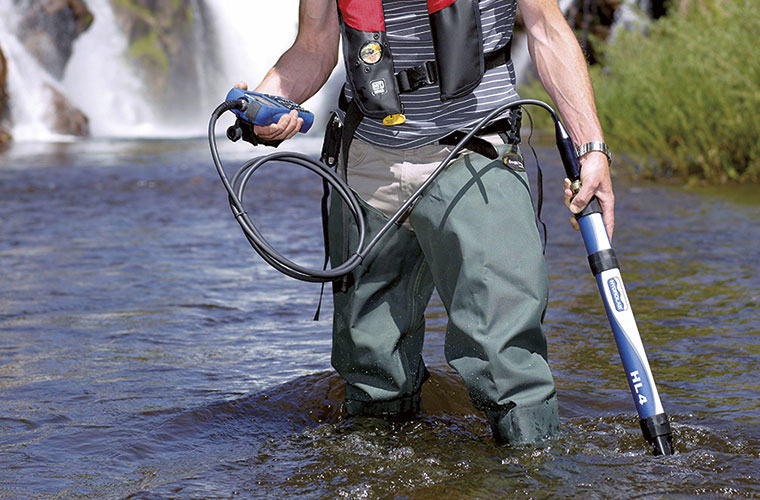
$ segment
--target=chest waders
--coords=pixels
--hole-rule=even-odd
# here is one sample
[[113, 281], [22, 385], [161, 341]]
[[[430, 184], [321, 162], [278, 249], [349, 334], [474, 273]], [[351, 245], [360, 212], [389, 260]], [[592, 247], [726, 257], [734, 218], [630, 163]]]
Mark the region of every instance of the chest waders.
[[[427, 374], [421, 355], [424, 326], [424, 312], [435, 282], [447, 305], [452, 333], [447, 333], [447, 345], [454, 342], [457, 335], [465, 336], [455, 320], [465, 311], [458, 307], [452, 312], [456, 293], [444, 294], [443, 280], [456, 281], [439, 273], [441, 266], [434, 263], [431, 247], [425, 248], [421, 232], [412, 233], [400, 225], [416, 210], [416, 201], [403, 207], [393, 222], [398, 228], [379, 242], [377, 250], [366, 255], [365, 265], [333, 282], [334, 313], [332, 364], [346, 381], [346, 408], [349, 414], [400, 415], [417, 413], [420, 409], [420, 390]], [[482, 80], [484, 72], [508, 62], [511, 41], [492, 53], [484, 54], [478, 3], [471, 0], [428, 1], [427, 5], [436, 60], [396, 72], [386, 34], [381, 0], [361, 2], [338, 0], [347, 82], [353, 96], [349, 103], [341, 93], [340, 107], [346, 113], [343, 122], [334, 114], [328, 126], [323, 157], [339, 170], [341, 179], [348, 184], [349, 155], [355, 132], [364, 118], [381, 119], [383, 125], [391, 127], [405, 122], [400, 95], [431, 85], [439, 86], [441, 102], [468, 95]], [[542, 358], [540, 371], [509, 377], [514, 383], [529, 378], [546, 388], [531, 397], [523, 394], [521, 407], [550, 400], [548, 410], [531, 413], [532, 420], [544, 420], [537, 433], [523, 432], [510, 425], [498, 431], [498, 421], [506, 421], [499, 403], [510, 390], [506, 385], [494, 391], [475, 380], [492, 380], [496, 375], [488, 370], [510, 363], [505, 356], [495, 354], [499, 361], [484, 361], [481, 366], [461, 366], [466, 353], [446, 357], [462, 375], [476, 407], [488, 411], [497, 439], [513, 442], [533, 442], [555, 435], [558, 427], [553, 380], [545, 363], [545, 342], [533, 349], [535, 357]], [[353, 212], [334, 196], [328, 211], [326, 190], [323, 202], [326, 253], [333, 264], [349, 261], [351, 249], [363, 236], [352, 223]], [[497, 148], [477, 135], [499, 133], [508, 144], [518, 143], [519, 113], [513, 112], [510, 117], [470, 135], [463, 143], [467, 149], [481, 153], [488, 164], [500, 157]], [[384, 232], [385, 216], [363, 202], [363, 212], [368, 236], [377, 238]], [[534, 323], [539, 326], [545, 306], [545, 291], [535, 309]], [[466, 132], [455, 132], [438, 143], [455, 145], [464, 138]], [[459, 259], [458, 269], [476, 267], [477, 259]], [[528, 413], [522, 409], [511, 412], [521, 414], [527, 421]], [[424, 240], [435, 241], [435, 235], [428, 235]], [[426, 183], [418, 189], [421, 197]], [[481, 315], [493, 317], [492, 311]]]
[[[244, 104], [227, 100], [215, 110], [208, 128], [212, 157], [228, 194], [232, 211], [252, 246], [269, 264], [289, 276], [306, 281], [333, 282], [335, 303], [333, 364], [346, 381], [346, 407], [349, 414], [404, 415], [418, 412], [420, 388], [427, 374], [421, 356], [424, 310], [435, 284], [450, 316], [445, 357], [464, 379], [474, 405], [485, 412], [497, 440], [518, 443], [536, 442], [557, 434], [559, 421], [553, 381], [546, 360], [546, 345], [540, 325], [547, 301], [543, 259], [520, 259], [505, 265], [530, 240], [529, 256], [541, 255], [534, 219], [510, 217], [514, 230], [528, 239], [493, 247], [494, 236], [503, 232], [504, 225], [492, 216], [473, 220], [473, 214], [493, 212], [506, 216], [520, 210], [514, 203], [530, 204], [526, 173], [508, 168], [511, 144], [515, 144], [520, 106], [536, 105], [548, 110], [555, 122], [557, 144], [567, 176], [578, 190], [581, 169], [572, 143], [555, 111], [541, 101], [519, 100], [494, 110], [468, 132], [458, 132], [446, 138], [454, 147], [392, 216], [386, 218], [356, 197], [347, 183], [348, 156], [356, 128], [366, 115], [390, 127], [405, 122], [400, 95], [428, 85], [439, 85], [441, 101], [468, 95], [479, 84], [485, 71], [509, 61], [509, 45], [484, 55], [478, 2], [471, 0], [427, 0], [428, 13], [436, 59], [396, 72], [385, 31], [382, 0], [338, 0], [346, 72], [353, 99], [344, 103], [345, 121], [332, 116], [328, 125], [320, 163], [298, 153], [275, 153], [246, 162], [229, 182], [221, 164], [215, 141], [214, 126], [221, 113]], [[322, 228], [333, 268], [308, 269], [282, 256], [264, 239], [243, 207], [243, 190], [255, 170], [272, 161], [298, 164], [322, 176], [325, 193], [322, 216], [341, 219]], [[640, 418], [641, 427], [655, 454], [672, 454], [671, 434], [627, 299], [615, 256], [606, 234], [596, 198], [577, 217]], [[483, 287], [483, 271], [496, 269], [499, 281], [517, 283], [511, 290]], [[507, 145], [498, 149], [478, 137], [487, 131], [501, 134]], [[509, 323], [519, 324], [493, 342], [489, 334]], [[409, 216], [416, 233], [399, 226]], [[455, 159], [464, 148], [480, 153]], [[327, 193], [330, 188], [332, 209], [327, 211]], [[518, 288], [531, 289], [531, 293], [511, 293]], [[510, 119], [495, 120], [509, 110]], [[341, 242], [341, 250], [327, 244]], [[331, 170], [339, 164], [340, 176]]]
[[[242, 106], [240, 102], [228, 101], [219, 105], [212, 114], [209, 124], [208, 136], [212, 159], [228, 195], [231, 209], [246, 237], [256, 251], [268, 263], [285, 274], [297, 279], [314, 282], [332, 282], [353, 271], [391, 228], [397, 227], [398, 222], [411, 210], [431, 184], [479, 131], [508, 110], [530, 105], [542, 107], [550, 113], [554, 121], [557, 145], [567, 177], [573, 181], [573, 190], [580, 189], [580, 165], [573, 144], [558, 116], [551, 107], [540, 101], [523, 99], [495, 109], [470, 131], [466, 133], [430, 176], [375, 233], [371, 239], [367, 239], [362, 206], [342, 179], [333, 172], [331, 168], [303, 154], [280, 152], [252, 159], [241, 166], [230, 181], [226, 175], [216, 144], [216, 122], [225, 111]], [[356, 225], [356, 249], [345, 262], [330, 269], [309, 269], [294, 263], [280, 254], [267, 242], [248, 215], [243, 203], [243, 193], [252, 173], [261, 166], [274, 161], [298, 164], [320, 175], [341, 199]], [[582, 212], [576, 215], [587, 250], [592, 271], [596, 278], [614, 335], [644, 435], [655, 455], [668, 455], [673, 453], [672, 437], [668, 418], [663, 409], [625, 290], [616, 257], [605, 231], [598, 202], [595, 197]], [[334, 161], [335, 156], [329, 156], [329, 151], [323, 151], [326, 162]]]

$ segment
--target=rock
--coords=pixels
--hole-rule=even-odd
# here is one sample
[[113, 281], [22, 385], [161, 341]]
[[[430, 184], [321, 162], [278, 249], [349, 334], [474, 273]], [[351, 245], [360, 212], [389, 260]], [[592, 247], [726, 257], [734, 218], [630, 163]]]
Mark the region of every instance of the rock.
[[567, 13], [568, 21], [575, 31], [589, 64], [594, 64], [598, 62], [593, 39], [600, 40], [605, 40], [609, 37], [611, 28], [615, 21], [616, 13], [621, 6], [623, 0], [584, 0], [579, 3], [573, 3]]
[[33, 55], [50, 74], [59, 79], [63, 76], [66, 65], [72, 53], [74, 40], [90, 26], [94, 18], [83, 0], [16, 0], [22, 6], [17, 10], [24, 13], [17, 29], [17, 35], [29, 53]]
[[8, 131], [1, 126], [0, 127], [0, 151], [1, 151], [7, 147], [7, 146], [10, 142], [12, 138], [12, 137]]
[[3, 125], [8, 121], [8, 96], [6, 88], [7, 74], [7, 63], [1, 47], [0, 50], [0, 149], [2, 149], [3, 145], [10, 141], [11, 137], [10, 133], [5, 128]]
[[67, 98], [57, 90], [47, 85], [47, 89], [51, 92], [52, 99], [52, 111], [50, 117], [51, 129], [56, 132], [61, 134], [79, 136], [81, 137], [89, 135], [89, 121], [85, 114], [71, 104]]
[[7, 62], [1, 47], [0, 48], [0, 121], [4, 116], [4, 111], [6, 110], [7, 102], [7, 92], [6, 88], [7, 72]]
[[177, 60], [186, 57], [182, 49], [187, 47], [187, 38], [191, 33], [193, 17], [190, 2], [186, 0], [171, 1], [157, 0], [121, 0], [113, 3], [115, 12], [121, 21], [130, 47], [130, 54], [141, 68], [147, 73], [155, 89], [159, 90], [166, 86], [169, 77], [170, 67]]
[[[135, 67], [142, 75], [143, 81], [148, 85], [154, 104], [160, 109], [175, 111], [186, 106], [188, 101], [198, 94], [198, 83], [202, 76], [198, 74], [197, 62], [198, 54], [205, 49], [204, 44], [198, 45], [193, 33], [203, 32], [205, 37], [209, 37], [206, 20], [208, 16], [204, 9], [203, 3], [191, 0], [111, 0], [115, 13], [126, 36], [129, 46], [129, 55]], [[197, 29], [198, 25], [205, 27], [201, 30]]]

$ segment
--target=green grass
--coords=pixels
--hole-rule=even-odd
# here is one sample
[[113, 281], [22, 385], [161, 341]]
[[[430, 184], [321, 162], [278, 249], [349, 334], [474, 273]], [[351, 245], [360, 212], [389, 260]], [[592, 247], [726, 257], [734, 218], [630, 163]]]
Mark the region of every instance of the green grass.
[[[614, 41], [601, 44], [597, 49], [602, 55], [603, 64], [591, 69], [598, 109], [606, 138], [618, 158], [622, 157], [640, 173], [653, 177], [676, 177], [691, 182], [725, 183], [729, 181], [760, 182], [760, 60], [755, 46], [760, 28], [760, 3], [756, 0], [706, 0], [692, 3], [687, 14], [673, 13], [649, 25], [647, 32], [620, 32]], [[537, 94], [535, 83], [522, 90], [526, 96]]]

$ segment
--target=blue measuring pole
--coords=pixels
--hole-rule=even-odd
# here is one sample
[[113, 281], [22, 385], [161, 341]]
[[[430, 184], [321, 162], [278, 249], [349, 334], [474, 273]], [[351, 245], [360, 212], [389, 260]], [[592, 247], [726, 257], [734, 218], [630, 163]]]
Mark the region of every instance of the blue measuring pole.
[[[654, 455], [673, 455], [672, 434], [668, 418], [664, 411], [647, 358], [620, 272], [618, 261], [607, 234], [598, 200], [594, 198], [581, 213], [576, 215], [588, 256], [589, 263], [599, 289], [637, 411], [643, 435], [652, 448]], [[573, 191], [577, 192], [580, 187], [580, 164], [569, 136], [560, 122], [556, 121], [557, 143], [566, 173], [573, 184]]]
[[652, 447], [655, 455], [669, 455], [673, 453], [672, 436], [669, 422], [663, 408], [626, 291], [614, 250], [611, 246], [601, 214], [598, 200], [595, 197], [582, 213], [577, 217], [592, 272], [596, 279], [599, 290], [622, 362], [630, 390], [638, 413], [643, 434]]

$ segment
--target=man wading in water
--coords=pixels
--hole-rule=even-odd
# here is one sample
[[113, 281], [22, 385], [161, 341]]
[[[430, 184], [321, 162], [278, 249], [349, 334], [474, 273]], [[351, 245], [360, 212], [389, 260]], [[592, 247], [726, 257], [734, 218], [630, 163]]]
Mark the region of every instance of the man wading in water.
[[[421, 357], [425, 308], [435, 286], [449, 315], [445, 344], [446, 361], [462, 376], [475, 407], [485, 412], [498, 443], [536, 443], [558, 435], [559, 424], [555, 386], [548, 364], [542, 321], [547, 304], [547, 275], [527, 181], [518, 147], [519, 123], [515, 112], [501, 128], [500, 140], [476, 140], [441, 174], [399, 229], [386, 235], [348, 279], [334, 284], [333, 365], [346, 382], [347, 414], [407, 418], [421, 412], [420, 389], [428, 374]], [[338, 0], [308, 0], [300, 0], [298, 37], [254, 90], [303, 102], [320, 89], [337, 63], [341, 35], [348, 82], [344, 89], [345, 133], [354, 139], [339, 169], [363, 202], [369, 239], [446, 156], [456, 141], [456, 132], [466, 130], [493, 109], [517, 99], [515, 75], [508, 53], [517, 5], [525, 22], [530, 52], [544, 86], [556, 104], [575, 144], [580, 147], [583, 187], [569, 206], [577, 214], [594, 195], [599, 199], [610, 237], [614, 226], [614, 202], [606, 147], [596, 113], [586, 62], [576, 40], [554, 0]], [[331, 261], [334, 268], [344, 259], [344, 232], [350, 240], [356, 237], [353, 222], [343, 218], [340, 197], [333, 196], [329, 219]], [[302, 122], [294, 111], [269, 127], [255, 127], [255, 133], [263, 140], [285, 140], [297, 134]], [[566, 180], [565, 198], [571, 194]]]

